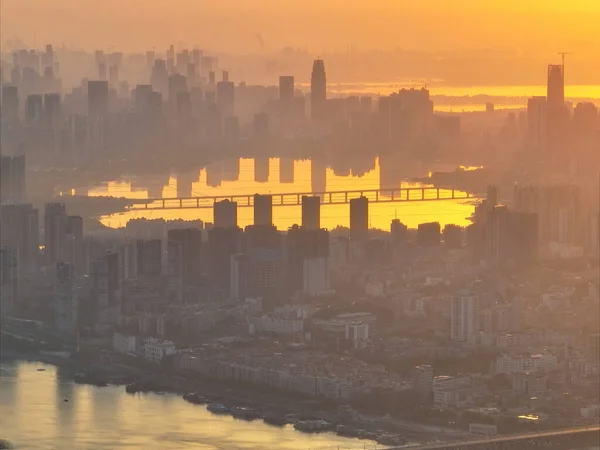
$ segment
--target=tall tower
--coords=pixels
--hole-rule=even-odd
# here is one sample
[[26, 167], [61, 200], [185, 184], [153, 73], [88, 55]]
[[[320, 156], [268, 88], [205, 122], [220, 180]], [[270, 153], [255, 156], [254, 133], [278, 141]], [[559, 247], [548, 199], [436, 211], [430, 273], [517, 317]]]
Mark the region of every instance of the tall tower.
[[568, 119], [568, 111], [565, 105], [564, 82], [564, 65], [548, 65], [547, 93], [547, 122], [546, 126], [547, 136], [547, 144], [548, 148], [554, 151], [559, 151], [565, 139], [566, 130]]
[[564, 65], [548, 65], [547, 88], [547, 100], [549, 108], [559, 107], [563, 107], [565, 102], [564, 85]]
[[326, 102], [326, 74], [323, 60], [314, 60], [311, 78], [311, 118], [318, 121], [322, 120], [326, 114], [325, 110]]

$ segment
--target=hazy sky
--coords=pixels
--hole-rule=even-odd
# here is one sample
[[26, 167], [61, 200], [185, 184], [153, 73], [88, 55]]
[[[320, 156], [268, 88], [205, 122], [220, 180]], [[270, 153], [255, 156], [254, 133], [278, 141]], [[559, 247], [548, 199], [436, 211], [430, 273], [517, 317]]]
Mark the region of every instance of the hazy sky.
[[238, 52], [259, 51], [258, 33], [262, 36], [266, 50], [276, 50], [285, 46], [306, 47], [312, 52], [344, 50], [349, 43], [355, 43], [359, 49], [394, 48], [442, 50], [470, 48], [505, 47], [526, 51], [574, 51], [581, 55], [600, 55], [600, 0], [0, 0], [2, 10], [0, 14], [2, 42], [17, 37], [31, 46], [35, 35], [37, 44], [48, 42], [91, 49], [112, 47], [127, 51], [145, 49], [152, 46], [162, 49], [169, 43], [198, 44], [207, 49]]

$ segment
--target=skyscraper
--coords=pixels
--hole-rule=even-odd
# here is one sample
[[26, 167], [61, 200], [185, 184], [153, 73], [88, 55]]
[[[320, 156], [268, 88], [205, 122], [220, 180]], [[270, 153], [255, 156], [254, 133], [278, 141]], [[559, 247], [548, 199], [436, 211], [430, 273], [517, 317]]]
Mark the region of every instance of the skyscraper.
[[288, 106], [292, 103], [294, 96], [294, 76], [279, 76], [279, 99], [282, 105]]
[[311, 78], [311, 118], [316, 121], [323, 121], [326, 116], [326, 74], [323, 60], [314, 60]]
[[368, 203], [368, 198], [364, 197], [360, 197], [350, 200], [350, 237], [353, 239], [363, 239], [367, 237], [369, 222]]
[[[169, 243], [177, 242], [181, 247], [180, 249], [181, 257], [181, 272], [183, 283], [186, 286], [199, 284], [201, 276], [202, 246], [202, 230], [195, 228], [185, 228], [183, 229], [173, 229], [168, 232], [168, 239]], [[172, 251], [176, 250], [173, 246]]]
[[478, 331], [478, 311], [479, 303], [477, 297], [467, 292], [463, 292], [452, 297], [451, 302], [451, 340], [466, 342], [468, 337]]
[[320, 205], [321, 199], [317, 196], [308, 197], [310, 196], [302, 196], [302, 227], [308, 230], [316, 230], [320, 229]]
[[71, 336], [75, 334], [77, 329], [78, 296], [76, 292], [74, 268], [70, 263], [60, 262], [56, 264], [56, 271], [53, 302], [54, 302], [54, 321], [56, 330], [62, 335]]
[[10, 314], [14, 308], [18, 306], [19, 300], [19, 269], [18, 250], [3, 245], [0, 249], [0, 316]]
[[93, 321], [93, 325], [98, 329], [104, 329], [116, 323], [120, 313], [122, 297], [121, 282], [119, 263], [119, 254], [115, 252], [108, 252], [91, 263], [90, 275], [91, 281], [91, 292]]
[[547, 95], [547, 144], [549, 149], [553, 151], [558, 151], [564, 143], [568, 118], [568, 111], [565, 104], [564, 85], [564, 65], [548, 65]]
[[45, 205], [44, 218], [44, 238], [45, 248], [44, 252], [47, 263], [54, 264], [60, 261], [61, 254], [61, 250], [64, 244], [64, 239], [66, 232], [67, 220], [65, 203], [49, 203]]
[[264, 225], [268, 226], [272, 225], [273, 220], [272, 217], [272, 197], [269, 195], [263, 195], [255, 194], [254, 199], [254, 225]]
[[224, 227], [222, 228], [237, 227], [237, 203], [226, 199], [215, 203], [213, 209], [214, 218], [213, 222], [215, 227]]
[[26, 190], [26, 163], [24, 154], [19, 156], [0, 156], [0, 202], [7, 202], [20, 203], [25, 200]]
[[91, 117], [99, 117], [106, 116], [108, 112], [108, 81], [94, 81], [90, 80], [88, 83], [88, 115]]
[[534, 97], [527, 100], [527, 140], [531, 150], [539, 151], [544, 149], [547, 136], [547, 104], [546, 97]]
[[235, 115], [235, 87], [233, 82], [229, 81], [221, 81], [217, 83], [217, 102], [220, 109], [223, 117], [229, 117]]

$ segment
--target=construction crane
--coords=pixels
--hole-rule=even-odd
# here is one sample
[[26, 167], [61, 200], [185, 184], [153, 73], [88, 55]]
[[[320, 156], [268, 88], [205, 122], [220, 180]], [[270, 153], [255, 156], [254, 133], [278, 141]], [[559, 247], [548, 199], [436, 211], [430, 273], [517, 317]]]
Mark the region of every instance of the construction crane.
[[557, 54], [561, 55], [562, 59], [562, 63], [563, 69], [564, 71], [565, 61], [565, 56], [567, 55], [571, 55], [574, 53], [572, 52], [560, 52]]

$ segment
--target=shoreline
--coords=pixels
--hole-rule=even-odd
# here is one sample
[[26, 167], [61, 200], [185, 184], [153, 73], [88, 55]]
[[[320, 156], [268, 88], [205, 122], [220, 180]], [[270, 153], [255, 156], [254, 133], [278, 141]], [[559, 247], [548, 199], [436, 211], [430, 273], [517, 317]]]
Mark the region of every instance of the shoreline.
[[[101, 372], [94, 376], [110, 385], [124, 387], [145, 377], [149, 380], [150, 388], [137, 393], [155, 393], [163, 392], [179, 396], [184, 401], [183, 396], [188, 393], [197, 393], [206, 398], [206, 403], [222, 403], [229, 407], [247, 407], [280, 417], [291, 416], [302, 418], [323, 419], [334, 425], [330, 432], [335, 434], [338, 424], [356, 430], [379, 434], [391, 433], [402, 436], [412, 443], [422, 443], [431, 442], [442, 436], [447, 440], [452, 440], [452, 436], [459, 438], [467, 434], [461, 430], [449, 429], [387, 417], [371, 417], [361, 416], [352, 419], [342, 414], [338, 408], [325, 405], [320, 401], [312, 399], [302, 399], [290, 396], [280, 392], [273, 393], [252, 390], [245, 387], [197, 377], [191, 380], [183, 374], [169, 373], [148, 373], [147, 369], [114, 362], [100, 364]], [[71, 369], [74, 375], [86, 367], [84, 363], [47, 354], [31, 354], [15, 351], [8, 351], [6, 356], [3, 350], [1, 362], [10, 361], [23, 361], [36, 362]], [[96, 385], [92, 382], [73, 382], [79, 384]], [[355, 437], [338, 434], [343, 437]], [[138, 395], [135, 392], [127, 395]]]

